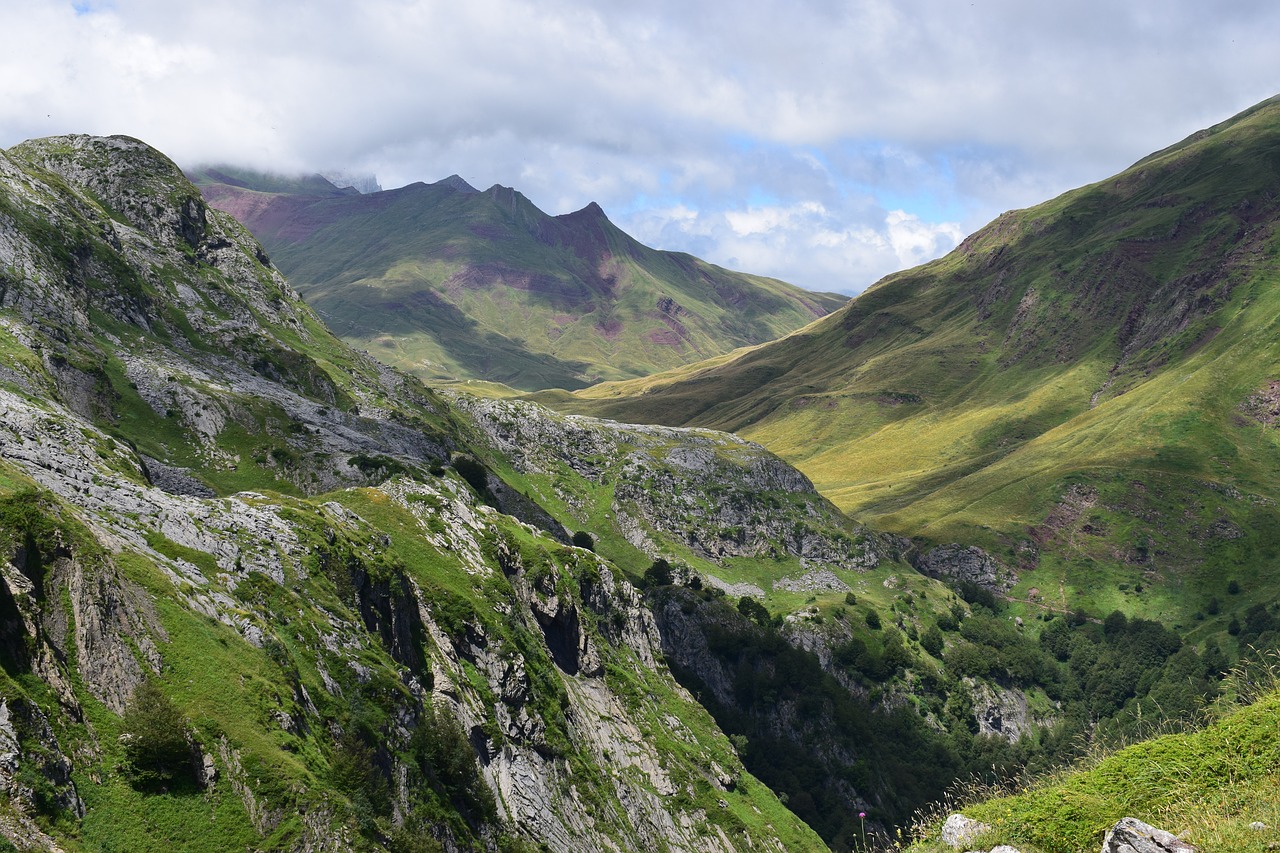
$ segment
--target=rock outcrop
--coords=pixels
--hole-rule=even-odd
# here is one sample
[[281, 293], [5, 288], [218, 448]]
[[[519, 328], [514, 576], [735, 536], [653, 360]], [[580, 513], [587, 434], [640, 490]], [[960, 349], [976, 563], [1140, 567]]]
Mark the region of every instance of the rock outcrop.
[[941, 832], [941, 839], [942, 843], [956, 849], [964, 847], [978, 837], [992, 830], [990, 825], [969, 818], [959, 813], [952, 813], [944, 822]]
[[1165, 830], [1159, 829], [1133, 817], [1125, 817], [1116, 823], [1106, 834], [1101, 849], [1102, 853], [1196, 853], [1197, 848]]
[[[487, 505], [506, 484], [478, 488], [447, 463], [473, 440], [446, 400], [342, 345], [328, 333], [234, 220], [208, 208], [168, 159], [133, 139], [68, 137], [30, 142], [0, 153], [0, 783], [10, 802], [0, 813], [0, 837], [55, 849], [70, 830], [84, 847], [146, 846], [347, 851], [432, 839], [446, 850], [497, 849], [505, 835], [571, 852], [657, 848], [679, 851], [820, 849], [821, 841], [746, 773], [725, 736], [664, 668], [655, 622], [615, 564], [569, 543], [553, 517], [530, 497], [522, 512], [537, 528]], [[123, 752], [140, 735], [122, 730], [144, 683], [166, 695], [192, 760], [145, 778]], [[167, 788], [167, 816], [140, 822], [129, 810]], [[663, 451], [682, 465], [704, 445], [668, 435]], [[768, 461], [750, 477], [799, 477]], [[516, 446], [510, 465], [541, 458], [536, 447]]]
[[593, 492], [609, 493], [608, 523], [634, 546], [652, 557], [689, 553], [713, 565], [730, 558], [797, 558], [814, 570], [796, 583], [837, 588], [841, 581], [831, 579], [829, 568], [861, 570], [878, 565], [885, 548], [870, 532], [853, 523], [817, 493], [809, 479], [760, 446], [725, 433], [707, 430], [630, 425], [576, 415], [560, 415], [532, 402], [482, 399], [458, 395], [453, 399], [492, 449], [515, 463], [520, 473], [538, 478], [586, 524], [594, 512]]
[[998, 561], [978, 547], [950, 544], [936, 547], [925, 553], [916, 563], [916, 567], [924, 574], [941, 579], [969, 582], [995, 592], [1003, 592], [1010, 588], [1016, 580]]

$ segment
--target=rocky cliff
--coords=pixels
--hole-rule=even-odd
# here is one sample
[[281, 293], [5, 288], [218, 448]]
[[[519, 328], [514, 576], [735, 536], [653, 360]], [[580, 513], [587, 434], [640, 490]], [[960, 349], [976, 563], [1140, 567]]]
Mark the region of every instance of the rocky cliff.
[[619, 424], [613, 421], [554, 413], [534, 402], [455, 397], [455, 405], [476, 426], [482, 443], [499, 459], [506, 459], [532, 489], [564, 504], [571, 516], [584, 526], [596, 525], [619, 536], [650, 557], [687, 558], [703, 569], [710, 583], [721, 585], [724, 564], [734, 558], [765, 559], [806, 572], [822, 568], [856, 572], [877, 566], [888, 549], [885, 542], [851, 521], [820, 496], [806, 477], [760, 446], [717, 431]]
[[[816, 526], [840, 523], [799, 475], [753, 448], [672, 431], [636, 433], [543, 422], [539, 434], [508, 441], [479, 403], [462, 408], [349, 349], [330, 336], [233, 219], [209, 208], [171, 162], [135, 139], [65, 137], [22, 144], [0, 154], [0, 756], [0, 833], [21, 849], [77, 845], [134, 849], [455, 849], [658, 850], [821, 849], [823, 843], [748, 772], [709, 716], [667, 673], [654, 620], [613, 560], [564, 543], [575, 485], [544, 503], [498, 475], [607, 456], [621, 496], [608, 509], [640, 544], [683, 541], [690, 553], [757, 553], [775, 532], [766, 518], [750, 533], [704, 537], [676, 529], [677, 513], [711, 505], [706, 529], [728, 530], [743, 511], [697, 494], [728, 453], [752, 489], [782, 495]], [[875, 559], [869, 540], [817, 539], [799, 529], [787, 541], [795, 555], [855, 568]], [[679, 499], [660, 507], [623, 476], [659, 478]], [[487, 460], [486, 481], [469, 479], [460, 458]]]

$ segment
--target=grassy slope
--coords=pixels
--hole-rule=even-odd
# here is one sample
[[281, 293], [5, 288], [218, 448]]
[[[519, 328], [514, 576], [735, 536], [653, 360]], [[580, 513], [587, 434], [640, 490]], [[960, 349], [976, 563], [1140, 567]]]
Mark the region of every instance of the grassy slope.
[[[1263, 575], [1267, 541], [1275, 531], [1276, 436], [1240, 409], [1280, 371], [1275, 332], [1280, 313], [1274, 228], [1280, 105], [1271, 102], [1147, 159], [1113, 179], [1077, 190], [1038, 207], [1006, 214], [940, 261], [890, 277], [837, 313], [774, 344], [757, 347], [718, 364], [690, 366], [667, 377], [601, 386], [574, 396], [542, 395], [549, 404], [619, 419], [717, 426], [761, 442], [799, 467], [837, 504], [868, 523], [934, 541], [977, 541], [1012, 564], [1035, 565], [1034, 551], [1044, 572], [1026, 573], [1023, 588], [1092, 587], [1081, 562], [1107, 564], [1112, 571], [1176, 582], [1189, 567], [1207, 563], [1221, 570]], [[1080, 519], [1049, 517], [1072, 484], [1098, 493]], [[1244, 543], [1209, 534], [1216, 520], [1244, 530]]]
[[687, 255], [649, 250], [612, 225], [596, 205], [566, 216], [548, 217], [517, 192], [500, 186], [477, 194], [440, 181], [367, 196], [328, 196], [261, 193], [224, 184], [205, 184], [207, 196], [248, 223], [292, 282], [346, 341], [376, 352], [381, 359], [429, 378], [489, 378], [523, 388], [581, 387], [588, 382], [637, 376], [722, 353], [737, 346], [771, 340], [841, 305], [843, 297], [808, 292], [772, 279], [727, 271]]
[[[1280, 836], [1277, 797], [1280, 786], [1276, 765], [1280, 751], [1275, 725], [1280, 717], [1280, 693], [1270, 692], [1251, 705], [1236, 710], [1197, 732], [1162, 736], [1119, 751], [1086, 768], [1036, 783], [1012, 795], [978, 800], [962, 812], [993, 827], [992, 831], [969, 845], [984, 849], [1005, 842], [1027, 853], [1060, 853], [1098, 849], [1105, 831], [1123, 817], [1132, 816], [1178, 835], [1204, 851], [1271, 850]], [[936, 842], [937, 824], [923, 826], [926, 838], [909, 849], [922, 852], [949, 849]], [[1263, 830], [1249, 828], [1254, 821], [1267, 825]]]

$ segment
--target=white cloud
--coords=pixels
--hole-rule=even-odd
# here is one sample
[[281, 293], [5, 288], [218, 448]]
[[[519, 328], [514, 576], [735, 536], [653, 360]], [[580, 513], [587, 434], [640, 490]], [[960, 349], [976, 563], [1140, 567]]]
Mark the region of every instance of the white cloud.
[[946, 253], [958, 245], [965, 235], [959, 224], [954, 222], [930, 223], [922, 221], [919, 217], [901, 210], [893, 210], [885, 218], [888, 240], [901, 266], [905, 268], [918, 265]]
[[[731, 6], [656, 0], [601, 4], [587, 0], [317, 0], [307, 3], [276, 0], [128, 0], [74, 5], [53, 0], [8, 0], [0, 17], [7, 39], [0, 61], [0, 146], [55, 132], [125, 133], [143, 138], [181, 162], [227, 160], [276, 169], [339, 168], [377, 171], [385, 187], [459, 173], [476, 185], [513, 184], [553, 214], [597, 201], [664, 247], [681, 248], [816, 287], [863, 287], [887, 271], [946, 247], [956, 226], [971, 231], [1005, 208], [1029, 204], [1106, 174], [1280, 90], [1273, 34], [1280, 30], [1280, 5], [1264, 0], [1209, 4], [1196, 0], [1081, 1], [1055, 4], [1008, 0], [743, 0]], [[697, 211], [697, 218], [657, 222], [662, 210]]]
[[734, 234], [740, 237], [774, 233], [782, 229], [793, 228], [798, 221], [821, 219], [827, 212], [823, 205], [817, 202], [809, 201], [786, 207], [775, 206], [750, 208], [744, 211], [725, 211], [724, 216]]
[[683, 205], [642, 212], [624, 219], [621, 223], [640, 239], [700, 254], [730, 268], [782, 278], [816, 289], [829, 289], [850, 293], [858, 292], [888, 272], [918, 264], [951, 250], [964, 236], [958, 223], [929, 223], [902, 211], [875, 211], [879, 218], [861, 209], [832, 210], [819, 201], [809, 200], [787, 205], [753, 206], [737, 210], [697, 211]]

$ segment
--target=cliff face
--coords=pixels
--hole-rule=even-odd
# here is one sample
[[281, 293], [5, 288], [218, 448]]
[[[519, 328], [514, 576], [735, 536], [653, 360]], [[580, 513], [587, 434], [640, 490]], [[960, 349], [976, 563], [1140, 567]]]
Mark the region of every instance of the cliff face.
[[[32, 142], [0, 153], [0, 641], [0, 833], [21, 849], [54, 848], [73, 832], [78, 844], [146, 849], [460, 849], [653, 850], [821, 849], [821, 841], [745, 770], [724, 735], [665, 669], [656, 624], [613, 560], [564, 543], [571, 501], [524, 495], [497, 476], [633, 448], [645, 464], [621, 456], [622, 470], [653, 476], [659, 458], [672, 494], [687, 495], [730, 454], [753, 490], [791, 495], [802, 515], [837, 523], [801, 476], [756, 449], [674, 431], [635, 433], [539, 420], [538, 435], [506, 445], [479, 403], [463, 413], [422, 386], [348, 349], [327, 332], [233, 219], [208, 208], [169, 160], [134, 139], [66, 137]], [[704, 538], [677, 530], [675, 510], [649, 502], [620, 482], [614, 512], [639, 543], [701, 542], [754, 554], [775, 531], [764, 522], [753, 534]], [[807, 552], [857, 567], [875, 555], [850, 535]], [[492, 469], [478, 492], [456, 459], [461, 451], [484, 457]], [[726, 529], [740, 512], [728, 500], [702, 523]], [[155, 749], [166, 743], [181, 759], [157, 764]]]
[[606, 420], [554, 413], [533, 402], [456, 397], [455, 405], [477, 431], [476, 443], [500, 464], [507, 459], [515, 479], [546, 503], [560, 503], [571, 520], [602, 538], [619, 537], [647, 557], [684, 561], [707, 583], [743, 595], [762, 596], [765, 589], [738, 581], [732, 565], [766, 564], [782, 588], [810, 583], [823, 572], [837, 585], [843, 585], [834, 572], [850, 577], [874, 567], [895, 552], [894, 543], [857, 525], [833, 507], [802, 474], [758, 445], [717, 431], [622, 424]]

